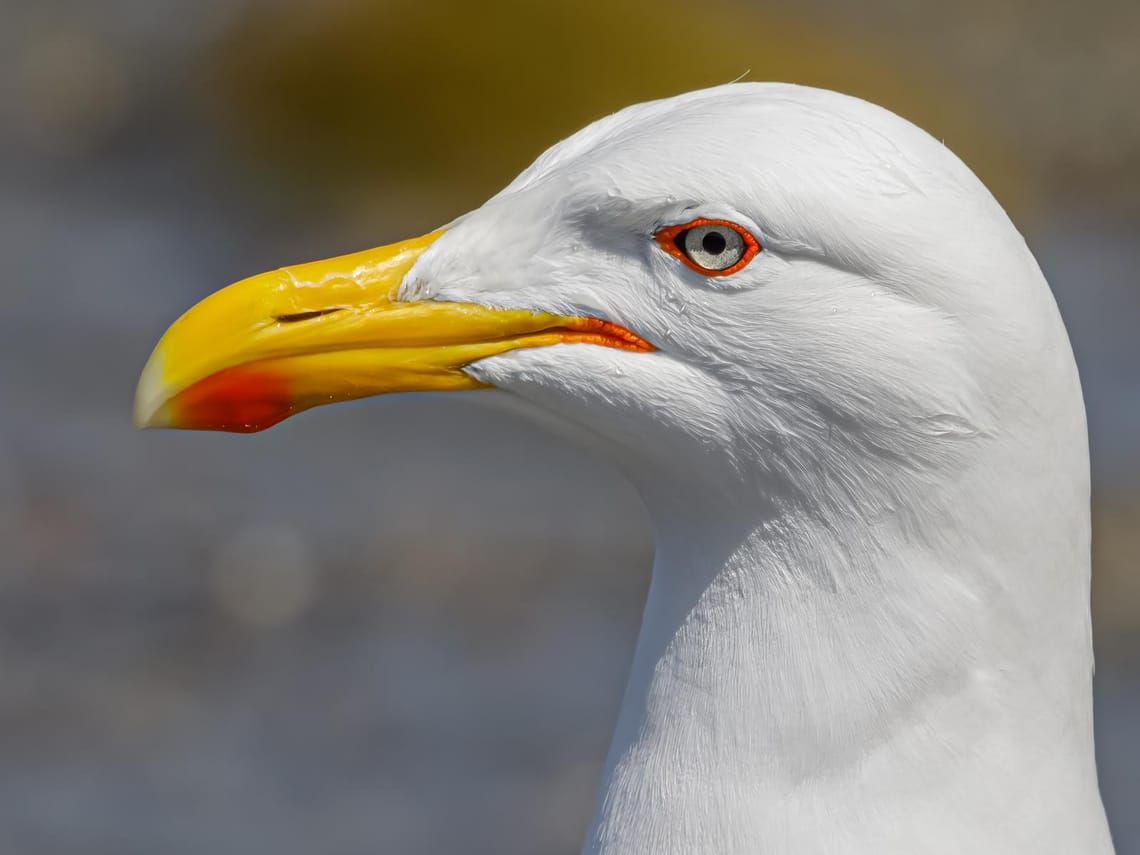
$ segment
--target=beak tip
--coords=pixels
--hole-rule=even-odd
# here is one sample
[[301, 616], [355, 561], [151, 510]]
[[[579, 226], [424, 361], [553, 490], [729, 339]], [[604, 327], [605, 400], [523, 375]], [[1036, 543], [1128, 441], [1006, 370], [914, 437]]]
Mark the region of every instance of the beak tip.
[[145, 430], [159, 428], [166, 428], [174, 426], [169, 421], [160, 417], [159, 411], [155, 411], [149, 412], [136, 405], [134, 416], [134, 427], [139, 430]]
[[137, 429], [158, 428], [171, 426], [166, 414], [164, 384], [162, 380], [162, 360], [157, 348], [151, 355], [143, 369], [136, 390], [133, 413], [134, 424]]

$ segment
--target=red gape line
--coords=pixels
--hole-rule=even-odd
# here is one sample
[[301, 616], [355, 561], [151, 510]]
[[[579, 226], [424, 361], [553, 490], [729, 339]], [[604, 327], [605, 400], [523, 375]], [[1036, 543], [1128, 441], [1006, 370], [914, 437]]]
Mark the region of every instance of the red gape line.
[[579, 335], [573, 335], [573, 340], [618, 348], [638, 352], [650, 352], [656, 350], [653, 345], [629, 330], [615, 323], [601, 319], [584, 317], [573, 319], [572, 323], [567, 325], [568, 329]]
[[[697, 218], [686, 223], [665, 227], [657, 231], [654, 236], [659, 245], [667, 252], [680, 260], [688, 267], [696, 272], [706, 276], [726, 276], [738, 271], [748, 264], [761, 248], [757, 239], [741, 226], [727, 220], [706, 218]], [[712, 270], [701, 267], [692, 262], [676, 243], [677, 236], [686, 230], [703, 225], [720, 225], [731, 229], [740, 235], [746, 246], [745, 252], [737, 262], [729, 267], [721, 270]]]

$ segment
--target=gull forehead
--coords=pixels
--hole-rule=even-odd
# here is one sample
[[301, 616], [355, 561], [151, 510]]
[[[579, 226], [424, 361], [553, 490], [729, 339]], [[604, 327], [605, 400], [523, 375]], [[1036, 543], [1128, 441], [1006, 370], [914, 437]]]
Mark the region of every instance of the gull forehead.
[[[978, 209], [995, 207], [978, 179], [945, 145], [906, 120], [874, 104], [839, 93], [788, 84], [736, 83], [630, 107], [597, 121], [551, 148], [498, 195], [509, 195], [566, 172], [636, 198], [663, 195], [704, 199], [712, 192], [735, 195], [746, 201], [784, 204], [782, 197], [843, 190], [856, 193], [858, 203], [932, 193], [957, 193], [956, 201]], [[843, 203], [844, 199], [828, 195], [830, 206]]]

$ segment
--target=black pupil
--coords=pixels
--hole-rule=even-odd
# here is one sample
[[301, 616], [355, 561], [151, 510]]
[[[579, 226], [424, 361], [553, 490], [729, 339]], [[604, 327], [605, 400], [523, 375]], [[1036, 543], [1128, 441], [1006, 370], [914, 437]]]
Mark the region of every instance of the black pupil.
[[726, 249], [727, 245], [726, 239], [722, 233], [715, 231], [709, 231], [702, 237], [702, 247], [704, 251], [712, 255], [719, 255]]

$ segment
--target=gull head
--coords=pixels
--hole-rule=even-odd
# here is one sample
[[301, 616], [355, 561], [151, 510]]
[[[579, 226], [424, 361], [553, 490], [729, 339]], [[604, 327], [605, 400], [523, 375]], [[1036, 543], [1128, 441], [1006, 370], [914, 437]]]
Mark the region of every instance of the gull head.
[[1030, 424], [1052, 405], [1041, 396], [1060, 381], [1072, 395], [1071, 356], [1049, 292], [1019, 234], [982, 184], [943, 144], [892, 113], [849, 96], [789, 85], [738, 83], [631, 107], [596, 122], [549, 150], [497, 196], [431, 235], [390, 247], [253, 277], [204, 301], [176, 323], [153, 354], [140, 384], [135, 416], [141, 425], [256, 430], [317, 404], [391, 391], [496, 387], [557, 428], [600, 442], [640, 481], [666, 479], [730, 494], [734, 487], [796, 497], [822, 477], [844, 482], [854, 460], [868, 474], [881, 463], [948, 466], [970, 441]]

